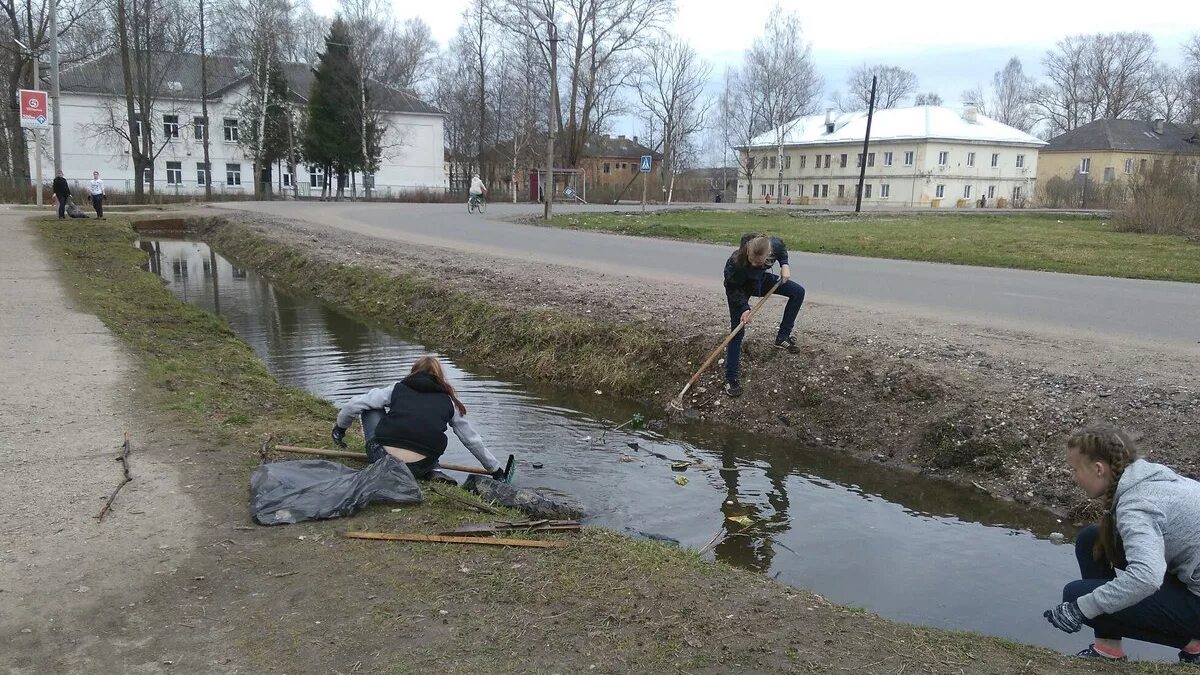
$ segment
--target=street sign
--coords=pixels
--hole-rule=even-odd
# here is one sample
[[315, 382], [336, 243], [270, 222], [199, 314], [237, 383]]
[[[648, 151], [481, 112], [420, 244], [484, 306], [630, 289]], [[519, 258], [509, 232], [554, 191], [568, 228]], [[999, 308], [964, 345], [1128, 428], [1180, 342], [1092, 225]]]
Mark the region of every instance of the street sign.
[[650, 173], [652, 169], [652, 155], [642, 155], [640, 158], [640, 172], [645, 173]]
[[38, 90], [29, 90], [21, 89], [19, 92], [20, 114], [21, 127], [42, 129], [49, 126], [48, 99], [47, 92]]

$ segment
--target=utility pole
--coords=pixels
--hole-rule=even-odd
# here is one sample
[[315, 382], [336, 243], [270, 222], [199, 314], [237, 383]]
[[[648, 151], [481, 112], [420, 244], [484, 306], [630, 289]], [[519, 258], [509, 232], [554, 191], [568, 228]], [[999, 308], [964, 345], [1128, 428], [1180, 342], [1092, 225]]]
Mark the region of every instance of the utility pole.
[[60, 67], [58, 44], [58, 40], [56, 0], [50, 0], [49, 7], [50, 53], [51, 79], [51, 104], [53, 155], [53, 163], [56, 176], [62, 171], [61, 144], [61, 130], [59, 102], [60, 96], [59, 71]]
[[544, 219], [548, 221], [552, 216], [552, 209], [554, 182], [554, 145], [556, 130], [557, 113], [555, 104], [557, 99], [557, 44], [559, 40], [557, 36], [557, 30], [552, 18], [547, 17], [548, 29], [548, 40], [550, 48], [550, 82], [547, 154], [547, 185], [543, 187], [544, 201]]
[[199, 0], [200, 53], [201, 65], [201, 93], [200, 91], [203, 124], [202, 129], [202, 136], [203, 156], [205, 172], [205, 196], [207, 202], [212, 200], [212, 175], [210, 159], [210, 123], [207, 102], [207, 62], [205, 38], [205, 21], [204, 0]]
[[[32, 129], [35, 145], [35, 202], [37, 206], [43, 206], [43, 201], [42, 152], [41, 129]], [[32, 90], [40, 90], [39, 55], [31, 49], [28, 49], [32, 62], [32, 71], [33, 77]]]
[[868, 117], [861, 161], [860, 164], [860, 175], [858, 184], [855, 213], [861, 212], [861, 207], [864, 190], [865, 174], [868, 161], [868, 156], [869, 142], [875, 102], [877, 81], [877, 76], [873, 76], [871, 92], [868, 111]]

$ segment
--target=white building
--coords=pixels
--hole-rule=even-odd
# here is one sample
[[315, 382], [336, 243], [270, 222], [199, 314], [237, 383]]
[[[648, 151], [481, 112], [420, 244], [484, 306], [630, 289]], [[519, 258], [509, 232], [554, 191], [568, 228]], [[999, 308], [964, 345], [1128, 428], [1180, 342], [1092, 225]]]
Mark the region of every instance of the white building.
[[[935, 105], [877, 110], [873, 116], [863, 195], [863, 207], [881, 208], [914, 206], [965, 207], [978, 205], [981, 198], [986, 206], [1021, 205], [1034, 194], [1038, 151], [1045, 141], [981, 115], [970, 105], [961, 111]], [[741, 148], [744, 164], [748, 155], [755, 169], [748, 178], [744, 171], [739, 180], [737, 201], [766, 201], [821, 205], [853, 205], [856, 197], [867, 123], [867, 112], [802, 116], [786, 127], [782, 157], [778, 155], [775, 131], [755, 137], [748, 148]], [[782, 169], [782, 186], [778, 186], [780, 165]]]
[[[63, 172], [68, 181], [84, 186], [91, 180], [93, 171], [99, 171], [109, 191], [133, 192], [135, 175], [127, 141], [112, 130], [114, 124], [126, 126], [125, 101], [119, 56], [108, 55], [62, 72], [60, 104]], [[206, 177], [203, 164], [200, 57], [192, 54], [162, 54], [164, 83], [149, 126], [156, 155], [153, 175], [155, 192], [170, 194], [203, 194]], [[443, 190], [443, 112], [407, 92], [373, 83], [367, 87], [373, 102], [385, 112], [381, 169], [372, 177], [376, 195], [406, 191]], [[208, 101], [211, 177], [214, 192], [253, 194], [252, 164], [239, 140], [246, 127], [239, 114], [249, 87], [247, 60], [226, 57], [208, 57]], [[326, 179], [321, 168], [301, 166], [297, 177], [282, 163], [263, 172], [275, 191], [292, 194], [294, 180], [299, 196], [319, 195]], [[284, 69], [292, 101], [302, 113], [314, 78], [308, 64], [285, 64]], [[48, 158], [43, 166], [49, 172]], [[362, 176], [357, 176], [360, 191]]]

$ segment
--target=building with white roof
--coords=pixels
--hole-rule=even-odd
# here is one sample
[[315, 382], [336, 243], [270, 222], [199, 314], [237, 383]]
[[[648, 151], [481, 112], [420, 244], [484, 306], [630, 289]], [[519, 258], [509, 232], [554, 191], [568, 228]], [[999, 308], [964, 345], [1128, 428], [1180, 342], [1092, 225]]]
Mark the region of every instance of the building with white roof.
[[[1046, 142], [980, 114], [970, 105], [961, 111], [937, 105], [877, 110], [872, 120], [862, 204], [875, 208], [920, 206], [944, 207], [992, 206], [1022, 206], [1035, 192], [1038, 150]], [[854, 205], [856, 196], [867, 124], [867, 112], [831, 113], [802, 117], [783, 128], [783, 148], [780, 154], [774, 129], [754, 138], [748, 147], [741, 148], [743, 167], [752, 167], [739, 177], [737, 201], [765, 201], [820, 205]]]

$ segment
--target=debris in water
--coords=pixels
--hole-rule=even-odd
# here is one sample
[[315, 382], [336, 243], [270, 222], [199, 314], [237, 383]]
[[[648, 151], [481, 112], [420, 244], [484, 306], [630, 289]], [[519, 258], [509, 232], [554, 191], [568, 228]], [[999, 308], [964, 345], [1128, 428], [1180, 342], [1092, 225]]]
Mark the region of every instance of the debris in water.
[[638, 442], [627, 442], [626, 445], [632, 449], [636, 451], [640, 449], [640, 446]]
[[692, 463], [685, 461], [673, 462], [670, 468], [674, 471], [685, 471]]
[[599, 390], [599, 389], [594, 392], [597, 395], [601, 395], [603, 394], [602, 390]]
[[532, 463], [532, 468], [535, 469], [540, 469], [544, 467], [543, 463], [539, 462], [536, 462]]
[[744, 527], [748, 526], [752, 524], [753, 520], [747, 516], [743, 515], [737, 516], [731, 516], [727, 517], [727, 520], [740, 524]]
[[688, 479], [684, 476], [674, 476], [674, 482], [678, 485], [683, 486], [688, 484]]
[[1056, 532], [1052, 532], [1049, 536], [1049, 541], [1055, 544], [1063, 544], [1065, 541], [1065, 537], [1062, 533]]

